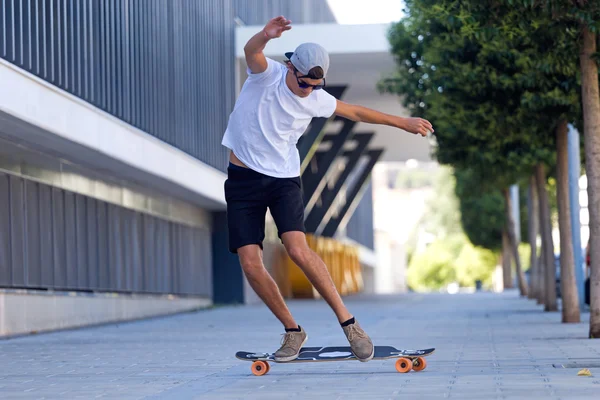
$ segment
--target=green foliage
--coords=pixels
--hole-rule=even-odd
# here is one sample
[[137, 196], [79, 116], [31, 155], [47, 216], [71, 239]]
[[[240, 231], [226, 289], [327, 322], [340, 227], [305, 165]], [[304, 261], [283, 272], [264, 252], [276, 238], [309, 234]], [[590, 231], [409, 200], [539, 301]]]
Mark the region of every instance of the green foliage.
[[553, 164], [555, 151], [554, 128], [560, 117], [575, 121], [580, 113], [577, 57], [572, 57], [577, 29], [563, 24], [562, 32], [552, 19], [538, 16], [534, 11], [518, 11], [501, 1], [407, 0], [408, 17], [391, 28], [389, 38], [398, 67], [395, 75], [380, 81], [379, 90], [400, 94], [404, 104], [412, 114], [430, 119], [436, 129], [435, 136], [437, 143], [435, 154], [439, 162], [463, 168], [474, 168], [486, 175], [481, 178], [489, 185], [502, 188], [530, 174], [533, 166], [540, 162]]
[[[409, 286], [414, 290], [420, 291], [441, 289], [453, 282], [458, 282], [463, 286], [474, 286], [475, 280], [479, 279], [485, 282], [490, 283], [497, 256], [491, 251], [473, 245], [465, 235], [460, 224], [461, 214], [457, 197], [455, 183], [461, 178], [455, 178], [456, 174], [450, 167], [441, 167], [436, 176], [433, 187], [434, 193], [431, 199], [427, 203], [426, 212], [417, 230], [410, 241], [408, 262], [409, 268], [407, 276]], [[425, 232], [431, 234], [436, 238], [425, 250], [420, 252], [415, 250], [420, 234]], [[503, 209], [502, 201], [499, 208]]]
[[[501, 190], [512, 184], [521, 183], [521, 241], [527, 241], [526, 189], [527, 179], [537, 163], [547, 164], [551, 176], [555, 163], [555, 127], [562, 118], [575, 122], [576, 127], [581, 130], [579, 47], [581, 23], [597, 22], [599, 2], [577, 1], [434, 0], [406, 0], [407, 17], [392, 27], [388, 36], [397, 65], [395, 74], [381, 81], [378, 86], [381, 91], [398, 94], [412, 115], [429, 119], [435, 127], [435, 156], [440, 163], [453, 166], [456, 171], [456, 195], [459, 199], [460, 224], [473, 244], [494, 250], [501, 248], [501, 232], [506, 220]], [[552, 206], [554, 187], [550, 178], [549, 191]]]
[[470, 240], [474, 245], [493, 250], [500, 250], [502, 247], [502, 232], [506, 222], [506, 217], [504, 209], [504, 199], [502, 193], [498, 190], [485, 190], [480, 183], [481, 181], [472, 169], [455, 169], [456, 183], [456, 194], [460, 202], [460, 210], [462, 227]]
[[[444, 239], [440, 239], [431, 244], [423, 251], [413, 255], [409, 263], [407, 281], [410, 288], [415, 291], [426, 291], [443, 289], [450, 283], [457, 282], [462, 287], [474, 287], [477, 280], [482, 281], [484, 289], [491, 287], [493, 273], [499, 261], [499, 253], [476, 246], [472, 243], [462, 234], [455, 234]], [[518, 249], [524, 272], [530, 268], [530, 246], [522, 242]]]
[[448, 284], [456, 280], [456, 275], [454, 265], [454, 261], [458, 255], [454, 249], [445, 241], [437, 241], [428, 246], [427, 251], [413, 255], [407, 274], [407, 283], [412, 290], [419, 291], [423, 291], [440, 289], [444, 287]]
[[498, 258], [497, 254], [489, 250], [474, 246], [471, 242], [466, 242], [461, 251], [456, 261], [456, 272], [457, 280], [461, 286], [467, 287], [471, 287], [475, 286], [475, 281], [480, 280], [486, 286], [491, 286], [492, 282], [492, 274], [497, 263]]
[[[519, 258], [520, 256], [520, 258], [523, 271], [527, 271], [531, 267], [530, 258], [531, 252], [531, 248], [528, 244], [522, 243], [518, 246]], [[538, 248], [536, 254], [540, 255], [539, 254], [540, 249]]]
[[[397, 65], [396, 73], [378, 84], [380, 91], [398, 94], [411, 115], [427, 118], [435, 127], [435, 156], [439, 162], [455, 167], [454, 176], [439, 187], [442, 194], [430, 206], [429, 214], [438, 216], [423, 221], [427, 231], [436, 233], [437, 240], [424, 252], [412, 254], [409, 271], [409, 284], [416, 290], [440, 288], [453, 281], [466, 285], [478, 277], [486, 282], [495, 264], [494, 253], [480, 248], [498, 250], [501, 246], [501, 232], [505, 222], [504, 201], [501, 190], [515, 183], [521, 183], [521, 240], [527, 241], [526, 185], [533, 166], [539, 163], [548, 164], [551, 175], [555, 162], [555, 127], [562, 118], [571, 121], [581, 130], [579, 47], [581, 25], [586, 24], [598, 33], [600, 17], [600, 1], [579, 0], [406, 0], [407, 17], [390, 28], [389, 39]], [[529, 262], [529, 247], [520, 244], [519, 251], [526, 270]], [[551, 177], [548, 183], [551, 205], [555, 209], [555, 182]], [[452, 226], [458, 219], [470, 242]], [[446, 191], [456, 183], [455, 194], [450, 196]]]
[[[459, 201], [462, 227], [469, 239], [474, 245], [495, 251], [502, 250], [502, 232], [506, 224], [505, 200], [502, 191], [483, 185], [479, 172], [473, 169], [455, 169], [456, 185], [455, 193]], [[519, 187], [520, 230], [522, 242], [528, 242], [527, 229], [528, 220], [527, 197], [527, 186], [524, 184]]]
[[600, 32], [600, 3], [596, 0], [504, 0], [504, 2], [511, 6], [520, 6], [520, 10], [531, 10], [535, 12], [542, 12], [548, 17], [555, 21], [566, 23], [573, 22], [579, 24], [587, 24], [593, 32]]
[[412, 290], [419, 291], [439, 290], [445, 288], [449, 283], [457, 282], [463, 287], [474, 287], [477, 280], [481, 280], [485, 286], [490, 287], [492, 278], [492, 273], [497, 263], [497, 256], [494, 252], [474, 246], [463, 234], [455, 234], [444, 239], [436, 241], [428, 246], [424, 251], [413, 256], [409, 265], [407, 276], [408, 285]]

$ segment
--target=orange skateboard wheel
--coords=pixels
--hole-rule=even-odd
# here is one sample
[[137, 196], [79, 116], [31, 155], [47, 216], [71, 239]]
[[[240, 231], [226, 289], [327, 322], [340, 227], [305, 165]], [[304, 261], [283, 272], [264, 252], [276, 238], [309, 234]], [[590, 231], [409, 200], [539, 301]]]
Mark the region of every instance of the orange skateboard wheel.
[[256, 361], [252, 363], [251, 369], [252, 373], [256, 376], [260, 376], [264, 375], [268, 372], [270, 368], [268, 363], [264, 361]]
[[406, 358], [400, 358], [396, 361], [395, 366], [396, 370], [401, 373], [406, 373], [410, 371], [412, 367], [412, 361]]
[[412, 369], [415, 371], [421, 371], [425, 369], [427, 365], [425, 358], [421, 357], [417, 357], [412, 363]]

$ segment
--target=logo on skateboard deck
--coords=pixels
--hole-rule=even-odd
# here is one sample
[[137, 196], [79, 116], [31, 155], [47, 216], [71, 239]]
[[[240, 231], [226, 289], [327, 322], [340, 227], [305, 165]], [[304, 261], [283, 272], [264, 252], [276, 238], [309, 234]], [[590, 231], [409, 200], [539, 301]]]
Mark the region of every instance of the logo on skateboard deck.
[[318, 355], [318, 356], [322, 358], [335, 357], [346, 357], [353, 356], [353, 354], [349, 352], [331, 352], [327, 353], [322, 353]]
[[271, 355], [268, 353], [254, 353], [250, 354], [246, 354], [246, 357], [251, 359], [256, 358], [267, 358]]

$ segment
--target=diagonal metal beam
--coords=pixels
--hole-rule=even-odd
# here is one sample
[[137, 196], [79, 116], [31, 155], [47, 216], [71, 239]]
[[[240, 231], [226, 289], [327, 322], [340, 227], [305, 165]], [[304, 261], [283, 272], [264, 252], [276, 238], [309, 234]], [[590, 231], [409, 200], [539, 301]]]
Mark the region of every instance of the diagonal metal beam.
[[370, 174], [374, 166], [382, 155], [384, 151], [383, 149], [369, 150], [367, 153], [369, 160], [358, 178], [356, 183], [347, 195], [345, 204], [335, 217], [330, 218], [328, 222], [320, 224], [316, 233], [326, 237], [333, 237], [340, 225], [345, 226], [351, 217], [354, 211], [358, 205], [362, 197], [363, 192], [367, 185]]
[[344, 125], [339, 133], [334, 135], [328, 134], [324, 136], [323, 141], [330, 142], [331, 146], [327, 151], [316, 152], [308, 168], [302, 173], [302, 181], [304, 193], [305, 209], [305, 213], [310, 212], [317, 201], [333, 170], [334, 161], [343, 150], [344, 144], [348, 139], [352, 137], [352, 131], [357, 122], [343, 118]]
[[[333, 117], [327, 118], [314, 118], [307, 130], [298, 142], [297, 147], [299, 152], [301, 163], [301, 174], [305, 170], [312, 157], [316, 151], [321, 141], [324, 134], [324, 128], [327, 122], [335, 118], [335, 113]], [[340, 99], [348, 86], [344, 85], [342, 86], [331, 86], [326, 88], [327, 92], [337, 99]]]
[[331, 188], [324, 187], [320, 194], [320, 204], [315, 204], [309, 212], [305, 214], [305, 226], [308, 233], [315, 233], [320, 223], [325, 217], [332, 205], [337, 195], [356, 164], [367, 148], [369, 143], [373, 137], [375, 133], [355, 133], [352, 140], [357, 143], [355, 148], [348, 151], [344, 151], [342, 155], [347, 158], [346, 164], [340, 174]]

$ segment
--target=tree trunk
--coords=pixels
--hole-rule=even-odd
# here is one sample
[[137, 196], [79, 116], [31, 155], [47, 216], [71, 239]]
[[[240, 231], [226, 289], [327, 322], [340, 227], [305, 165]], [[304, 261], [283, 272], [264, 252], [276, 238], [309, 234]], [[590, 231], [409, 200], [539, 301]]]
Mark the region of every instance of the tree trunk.
[[588, 204], [590, 225], [590, 324], [589, 338], [600, 338], [600, 95], [598, 79], [598, 67], [592, 56], [597, 50], [596, 35], [584, 24], [582, 29], [583, 41], [580, 57], [580, 61], [582, 81], [582, 100], [584, 119], [584, 134], [586, 173], [587, 177]]
[[568, 132], [567, 121], [564, 119], [559, 121], [556, 131], [557, 139], [557, 194], [560, 240], [560, 279], [562, 303], [562, 323], [576, 323], [580, 322], [579, 300], [575, 275], [574, 264], [573, 242], [572, 237], [569, 191], [568, 160], [568, 145], [567, 138]]
[[509, 243], [511, 248], [511, 252], [514, 258], [516, 267], [517, 280], [521, 297], [522, 296], [528, 297], [528, 286], [526, 281], [524, 272], [522, 268], [518, 251], [518, 244], [515, 229], [515, 223], [512, 212], [510, 192], [508, 188], [504, 189], [505, 205], [505, 209], [507, 220]]
[[503, 288], [506, 289], [513, 288], [512, 269], [511, 257], [510, 252], [510, 244], [507, 230], [508, 229], [504, 228], [502, 234], [502, 256], [503, 278]]
[[[543, 243], [542, 243], [539, 256], [537, 262], [537, 278], [536, 276], [538, 290], [537, 295], [538, 295], [537, 300], [537, 304], [541, 305], [544, 304], [545, 294], [544, 273], [545, 269], [544, 265], [545, 265], [543, 256], [544, 252]], [[539, 217], [538, 220], [539, 222]]]
[[537, 246], [538, 224], [538, 206], [537, 193], [535, 183], [535, 176], [531, 174], [528, 190], [528, 237], [531, 251], [530, 262], [530, 286], [529, 299], [539, 299], [538, 270], [539, 267], [537, 261]]
[[546, 176], [544, 164], [538, 164], [536, 167], [536, 183], [538, 190], [538, 194], [540, 210], [540, 225], [541, 229], [544, 255], [544, 297], [545, 311], [558, 311], [557, 303], [554, 258], [554, 251], [548, 194], [546, 188]]
[[538, 220], [541, 240], [541, 244], [540, 253], [538, 261], [538, 281], [539, 293], [538, 304], [543, 305], [546, 303], [545, 291], [545, 273], [547, 264], [545, 258], [545, 246], [543, 233], [544, 227], [543, 222], [544, 214], [542, 209], [541, 202], [539, 196], [539, 188], [537, 176], [536, 177], [537, 173], [534, 168], [534, 175], [535, 179], [537, 196], [538, 200]]

